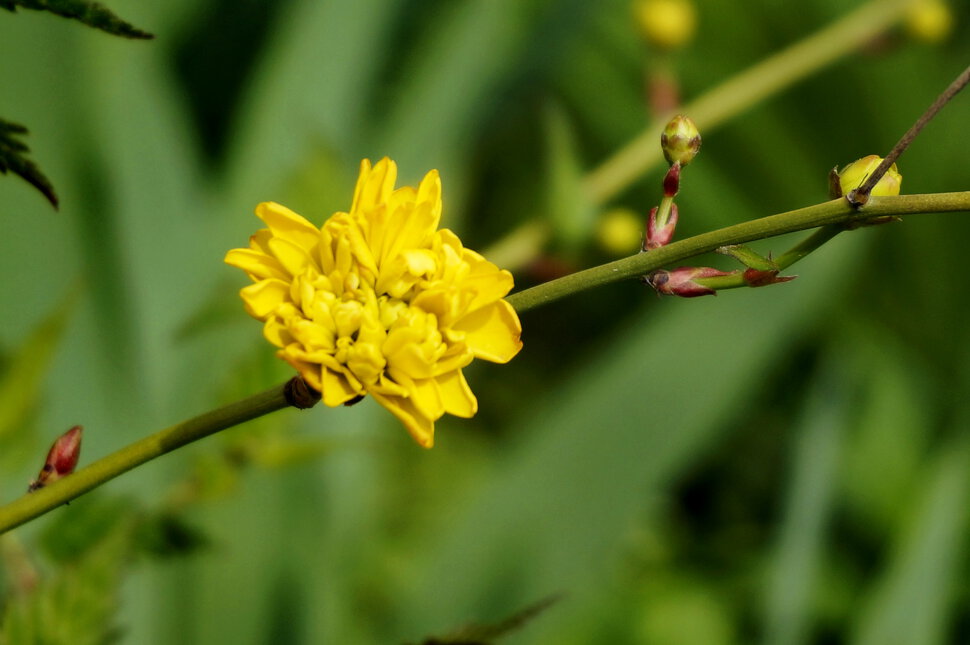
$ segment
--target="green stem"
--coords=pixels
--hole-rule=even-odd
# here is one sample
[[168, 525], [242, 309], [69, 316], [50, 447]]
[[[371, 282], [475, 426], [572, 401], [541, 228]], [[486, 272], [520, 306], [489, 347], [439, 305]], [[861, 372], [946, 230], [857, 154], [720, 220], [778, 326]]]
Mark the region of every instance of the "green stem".
[[[843, 224], [830, 224], [820, 228], [796, 246], [772, 260], [779, 271], [786, 269], [796, 262], [814, 251], [846, 229]], [[742, 272], [734, 275], [710, 278], [699, 278], [695, 280], [697, 284], [717, 290], [723, 290], [751, 286], [745, 281]]]
[[173, 450], [222, 430], [291, 405], [286, 394], [287, 385], [281, 385], [166, 428], [125, 447], [54, 483], [22, 497], [0, 508], [0, 534], [31, 520], [136, 467]]
[[628, 278], [637, 277], [692, 257], [713, 251], [721, 246], [743, 243], [812, 228], [861, 222], [877, 216], [939, 212], [970, 211], [970, 191], [950, 193], [872, 197], [865, 207], [857, 211], [843, 198], [738, 224], [672, 243], [666, 246], [572, 274], [510, 295], [506, 299], [519, 313], [583, 290]]
[[[690, 116], [702, 133], [708, 133], [723, 122], [866, 44], [895, 23], [913, 0], [873, 0], [827, 27], [736, 75], [676, 111]], [[593, 202], [604, 203], [661, 160], [660, 135], [673, 112], [655, 120], [639, 135], [589, 174], [585, 180], [585, 189]]]
[[[855, 210], [844, 198], [735, 225], [670, 244], [655, 250], [589, 269], [510, 295], [505, 299], [520, 312], [596, 286], [645, 274], [676, 262], [732, 244], [737, 244], [823, 226], [816, 234], [781, 257], [779, 263], [791, 263], [809, 253], [848, 224], [862, 222], [878, 216], [939, 212], [970, 211], [970, 191], [938, 194], [872, 197], [863, 209]], [[296, 378], [287, 383], [172, 426], [134, 443], [48, 486], [26, 495], [0, 508], [0, 534], [31, 520], [148, 461], [219, 431], [289, 406], [302, 408], [312, 406], [318, 398], [317, 392], [308, 391], [301, 379]]]

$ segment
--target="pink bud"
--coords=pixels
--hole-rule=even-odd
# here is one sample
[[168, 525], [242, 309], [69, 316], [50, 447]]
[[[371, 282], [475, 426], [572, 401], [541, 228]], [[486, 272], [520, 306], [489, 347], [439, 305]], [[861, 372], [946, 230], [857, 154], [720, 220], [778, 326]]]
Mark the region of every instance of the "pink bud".
[[696, 283], [696, 279], [719, 277], [733, 275], [735, 272], [725, 272], [709, 267], [679, 267], [672, 270], [662, 270], [656, 271], [643, 278], [645, 282], [654, 288], [658, 294], [667, 295], [674, 295], [687, 298], [708, 295], [716, 295], [716, 291], [712, 288]]
[[82, 426], [74, 426], [55, 441], [49, 451], [45, 462], [37, 478], [29, 485], [28, 492], [34, 491], [58, 480], [74, 472], [79, 458], [82, 435]]
[[758, 270], [753, 268], [749, 268], [743, 272], [743, 278], [746, 284], [750, 287], [758, 287], [790, 281], [798, 276], [778, 276], [779, 270]]
[[674, 162], [665, 175], [663, 181], [664, 197], [675, 197], [679, 190], [681, 167], [680, 162]]
[[652, 208], [648, 217], [648, 224], [643, 249], [645, 251], [662, 247], [668, 244], [672, 240], [675, 230], [679, 214], [677, 204], [671, 204], [670, 211], [666, 222], [663, 226], [658, 228], [657, 219], [656, 217], [658, 209], [657, 207]]

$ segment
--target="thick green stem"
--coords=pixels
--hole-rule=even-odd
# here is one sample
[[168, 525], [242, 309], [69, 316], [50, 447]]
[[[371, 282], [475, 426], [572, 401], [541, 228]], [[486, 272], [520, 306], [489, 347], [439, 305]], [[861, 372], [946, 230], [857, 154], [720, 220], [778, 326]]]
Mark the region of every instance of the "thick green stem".
[[125, 447], [54, 483], [22, 497], [0, 508], [0, 534], [5, 532], [45, 513], [126, 472], [157, 457], [222, 430], [291, 405], [287, 397], [287, 385], [280, 385], [164, 429]]
[[877, 216], [938, 212], [970, 211], [970, 191], [966, 192], [873, 197], [863, 209], [857, 211], [843, 198], [742, 223], [672, 243], [666, 246], [572, 274], [511, 295], [506, 298], [518, 312], [522, 312], [586, 289], [628, 278], [633, 278], [730, 244], [739, 244], [807, 229], [864, 221]]

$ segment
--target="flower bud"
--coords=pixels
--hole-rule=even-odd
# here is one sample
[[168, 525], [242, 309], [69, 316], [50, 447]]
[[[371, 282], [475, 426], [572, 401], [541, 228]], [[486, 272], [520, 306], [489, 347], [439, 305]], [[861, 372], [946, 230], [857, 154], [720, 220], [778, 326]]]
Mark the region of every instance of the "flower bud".
[[[882, 158], [876, 155], [868, 155], [844, 167], [838, 175], [840, 189], [843, 195], [847, 195], [853, 190], [859, 188], [882, 161]], [[894, 163], [877, 183], [869, 194], [875, 196], [899, 195], [902, 177]]]
[[661, 137], [661, 144], [664, 155], [669, 164], [678, 163], [682, 166], [686, 166], [697, 154], [701, 145], [701, 138], [697, 128], [693, 121], [688, 116], [677, 115], [666, 126]]
[[642, 249], [644, 251], [655, 249], [669, 244], [673, 237], [678, 219], [679, 211], [676, 204], [671, 204], [669, 214], [666, 221], [662, 226], [658, 224], [657, 219], [658, 207], [652, 208], [649, 214], [647, 228], [644, 243]]
[[761, 287], [793, 280], [798, 276], [779, 276], [779, 270], [775, 269], [766, 270], [762, 269], [749, 268], [743, 272], [742, 276], [746, 284], [750, 287]]
[[696, 30], [697, 17], [695, 6], [691, 0], [635, 0], [633, 7], [636, 23], [642, 38], [651, 45], [660, 49], [676, 49], [688, 43], [693, 37]]
[[74, 426], [55, 441], [49, 451], [44, 464], [37, 478], [29, 485], [28, 492], [32, 492], [58, 480], [72, 473], [76, 467], [79, 457], [82, 434], [82, 426]]
[[657, 293], [663, 295], [674, 295], [687, 298], [709, 295], [716, 295], [716, 290], [695, 282], [696, 279], [719, 277], [733, 275], [729, 272], [725, 272], [709, 267], [679, 267], [672, 270], [659, 270], [641, 278], [644, 282], [654, 288]]

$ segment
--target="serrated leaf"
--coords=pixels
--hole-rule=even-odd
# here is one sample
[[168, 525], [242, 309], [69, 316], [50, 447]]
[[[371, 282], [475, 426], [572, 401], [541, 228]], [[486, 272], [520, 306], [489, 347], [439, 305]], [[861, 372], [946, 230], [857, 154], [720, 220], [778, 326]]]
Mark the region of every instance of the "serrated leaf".
[[[26, 156], [30, 149], [17, 138], [28, 133], [27, 127], [0, 119], [0, 173], [6, 174], [9, 170], [19, 176], [39, 190], [56, 209], [58, 205], [58, 199], [51, 183], [33, 162]], [[3, 8], [9, 8], [6, 4], [2, 4]]]
[[77, 20], [87, 25], [101, 30], [111, 34], [134, 39], [153, 39], [154, 35], [139, 29], [119, 18], [107, 8], [99, 3], [82, 0], [0, 0], [0, 6], [14, 12], [18, 6], [28, 9], [48, 11], [60, 16]]

